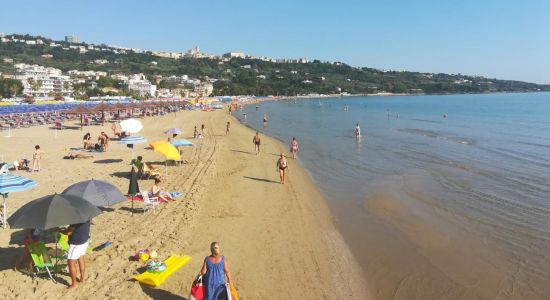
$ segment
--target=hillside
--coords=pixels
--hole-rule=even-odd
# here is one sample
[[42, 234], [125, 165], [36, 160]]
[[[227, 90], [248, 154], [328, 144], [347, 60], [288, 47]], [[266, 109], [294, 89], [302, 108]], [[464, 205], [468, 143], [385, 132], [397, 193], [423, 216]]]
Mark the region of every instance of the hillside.
[[[86, 70], [105, 71], [111, 73], [142, 73], [146, 75], [186, 75], [201, 79], [212, 78], [217, 80], [214, 84], [214, 95], [290, 95], [320, 93], [328, 94], [342, 92], [354, 94], [368, 94], [380, 92], [441, 94], [450, 93], [526, 92], [541, 91], [550, 91], [550, 86], [517, 81], [492, 79], [476, 76], [387, 71], [368, 68], [357, 68], [341, 63], [332, 63], [316, 61], [309, 63], [276, 63], [253, 59], [234, 58], [226, 61], [220, 59], [200, 58], [182, 58], [176, 59], [153, 56], [151, 52], [137, 53], [131, 50], [119, 51], [89, 51], [81, 54], [78, 49], [66, 49], [70, 44], [41, 37], [23, 36], [14, 35], [19, 39], [41, 39], [45, 43], [40, 45], [30, 45], [20, 42], [0, 42], [0, 73], [13, 74], [14, 70], [13, 63], [24, 63], [55, 67], [64, 71], [73, 70]], [[51, 42], [58, 43], [60, 47], [50, 47]], [[95, 60], [105, 60], [100, 65]], [[14, 59], [5, 63], [4, 58]], [[105, 49], [109, 46], [99, 45]]]

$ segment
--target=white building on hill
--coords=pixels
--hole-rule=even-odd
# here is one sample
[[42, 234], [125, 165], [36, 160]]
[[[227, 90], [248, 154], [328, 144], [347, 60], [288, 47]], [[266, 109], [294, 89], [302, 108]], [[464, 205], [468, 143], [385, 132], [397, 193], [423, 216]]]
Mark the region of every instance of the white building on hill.
[[73, 93], [72, 83], [69, 76], [63, 75], [61, 70], [53, 68], [47, 68], [39, 65], [15, 64], [16, 74], [15, 78], [21, 81], [23, 86], [23, 94], [35, 96], [49, 96], [58, 95], [69, 96]]
[[128, 89], [135, 92], [139, 93], [140, 96], [155, 96], [156, 92], [157, 86], [150, 83], [144, 76], [140, 74], [141, 75], [134, 75], [129, 78], [128, 83]]

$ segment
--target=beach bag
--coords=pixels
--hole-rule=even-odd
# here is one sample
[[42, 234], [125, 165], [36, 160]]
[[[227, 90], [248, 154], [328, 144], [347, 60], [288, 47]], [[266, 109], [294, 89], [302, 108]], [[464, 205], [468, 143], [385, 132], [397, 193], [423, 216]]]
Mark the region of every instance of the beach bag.
[[204, 300], [204, 297], [205, 293], [204, 288], [202, 281], [202, 275], [199, 275], [193, 283], [188, 299], [191, 300]]

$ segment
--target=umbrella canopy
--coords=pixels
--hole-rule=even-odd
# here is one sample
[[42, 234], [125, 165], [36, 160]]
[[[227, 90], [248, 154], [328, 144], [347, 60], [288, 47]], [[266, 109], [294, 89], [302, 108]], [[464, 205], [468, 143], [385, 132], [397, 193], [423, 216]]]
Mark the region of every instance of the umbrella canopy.
[[183, 132], [184, 131], [178, 128], [171, 128], [164, 131], [165, 134], [182, 134]]
[[111, 111], [116, 110], [113, 107], [113, 106], [108, 105], [104, 103], [102, 103], [98, 105], [94, 107], [93, 106], [93, 110], [97, 112]]
[[128, 136], [130, 137], [125, 137], [119, 140], [117, 143], [122, 144], [135, 144], [146, 143], [147, 141], [146, 139], [140, 136]]
[[35, 228], [45, 230], [61, 226], [86, 222], [102, 213], [99, 209], [91, 203], [80, 197], [71, 195], [57, 194], [53, 194], [32, 201], [24, 205], [11, 216], [8, 220], [12, 228]]
[[90, 109], [87, 107], [83, 105], [79, 105], [79, 106], [73, 108], [69, 110], [65, 111], [65, 114], [93, 114], [94, 112]]
[[178, 150], [171, 144], [165, 141], [157, 141], [150, 143], [150, 145], [154, 150], [154, 151], [158, 152], [163, 155], [166, 159], [170, 160], [174, 160], [178, 161], [181, 160], [181, 157]]
[[193, 143], [187, 140], [183, 139], [176, 139], [178, 140], [173, 140], [172, 139], [171, 144], [176, 147], [185, 146], [193, 146]]
[[121, 103], [116, 103], [113, 107], [114, 109], [119, 110], [124, 110], [129, 108], [129, 107]]
[[139, 120], [132, 118], [125, 120], [120, 122], [121, 130], [126, 132], [133, 133], [137, 133], [143, 129], [143, 125], [142, 124]]
[[11, 174], [7, 174], [5, 175], [0, 175], [0, 194], [6, 194], [12, 192], [22, 191], [27, 190], [33, 188], [37, 186], [36, 182], [30, 179], [15, 175]]
[[30, 189], [36, 187], [36, 182], [32, 180], [23, 177], [10, 174], [6, 174], [4, 175], [0, 175], [0, 193], [3, 199], [2, 209], [0, 212], [0, 222], [4, 228], [8, 227], [7, 217], [8, 211], [6, 201], [7, 196], [8, 198], [8, 193], [22, 191]]
[[102, 206], [106, 207], [111, 206], [117, 203], [123, 202], [127, 200], [125, 196], [120, 192], [118, 188], [108, 182], [97, 180], [92, 179], [92, 180], [83, 181], [74, 184], [65, 189], [62, 194], [67, 195], [72, 195], [81, 197], [88, 201], [96, 206]]

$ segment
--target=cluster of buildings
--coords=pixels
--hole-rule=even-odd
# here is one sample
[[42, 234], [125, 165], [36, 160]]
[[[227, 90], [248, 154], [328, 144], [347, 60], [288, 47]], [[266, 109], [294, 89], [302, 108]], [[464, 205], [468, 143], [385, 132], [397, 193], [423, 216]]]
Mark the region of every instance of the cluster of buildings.
[[[86, 84], [86, 89], [94, 89], [99, 88], [97, 81], [102, 77], [109, 77], [116, 80], [116, 87], [111, 87], [103, 88], [103, 92], [112, 92], [116, 94], [122, 89], [126, 89], [135, 93], [142, 97], [200, 97], [212, 95], [213, 90], [213, 83], [217, 80], [208, 78], [203, 81], [196, 79], [190, 78], [186, 75], [176, 76], [175, 75], [164, 77], [160, 75], [153, 76], [151, 81], [143, 74], [134, 74], [130, 75], [122, 74], [114, 74], [110, 75], [106, 72], [102, 71], [87, 71], [71, 70], [64, 74], [61, 70], [54, 68], [36, 65], [22, 64], [15, 64], [15, 74], [13, 78], [20, 80], [23, 86], [23, 94], [35, 97], [50, 97], [55, 96], [72, 97], [74, 92], [74, 84]], [[174, 83], [179, 87], [172, 89], [157, 89], [157, 84], [164, 80]]]

